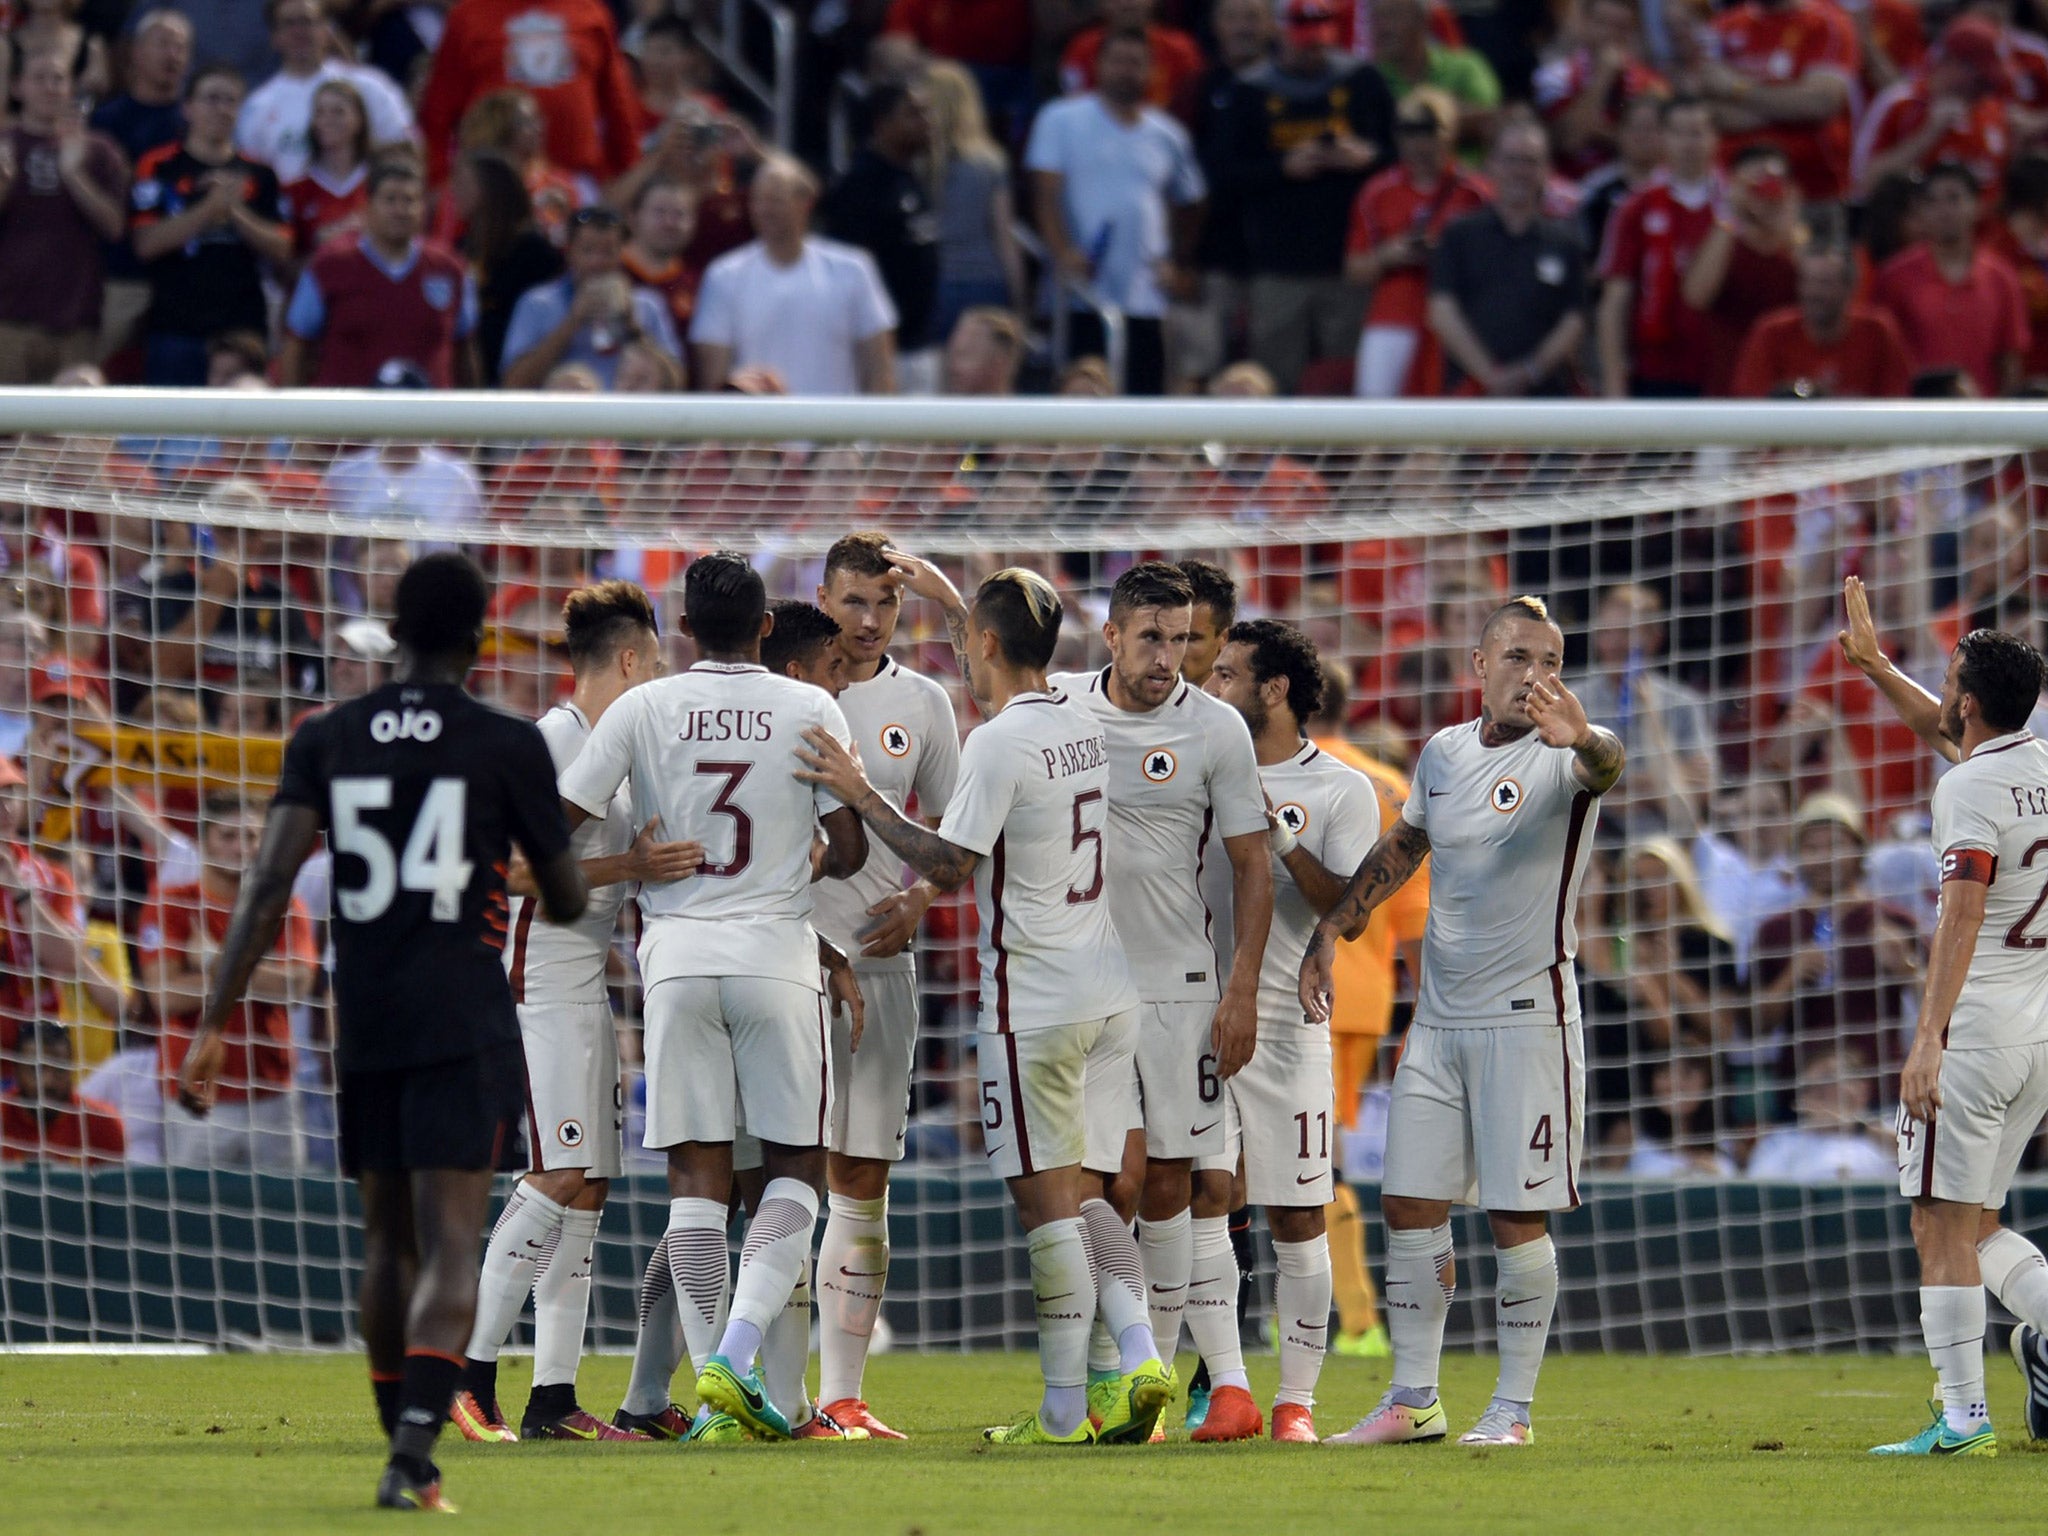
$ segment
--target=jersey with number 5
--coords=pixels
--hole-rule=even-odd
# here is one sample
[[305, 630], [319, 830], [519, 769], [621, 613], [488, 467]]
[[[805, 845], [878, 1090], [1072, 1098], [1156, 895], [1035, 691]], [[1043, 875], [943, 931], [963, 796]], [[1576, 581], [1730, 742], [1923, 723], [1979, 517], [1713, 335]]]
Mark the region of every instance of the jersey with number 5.
[[520, 1039], [502, 959], [508, 927], [503, 870], [514, 843], [536, 864], [555, 859], [569, 844], [549, 751], [536, 726], [486, 706], [455, 686], [392, 683], [310, 719], [294, 732], [285, 753], [275, 802], [306, 807], [318, 814], [335, 860], [332, 903], [338, 1063], [346, 1071], [395, 1070], [454, 1058]]
[[969, 734], [962, 750], [958, 782], [938, 832], [945, 840], [981, 855], [974, 876], [980, 935], [980, 1029], [1007, 1034], [1099, 1019], [1136, 1007], [1139, 1000], [1110, 912], [1105, 847], [1110, 772], [1105, 729], [1089, 710], [1064, 693], [1025, 692], [1012, 698], [999, 714]]
[[2048, 747], [2023, 729], [1985, 742], [1939, 780], [1933, 796], [1933, 849], [1939, 860], [1943, 897], [1957, 880], [1986, 885], [1984, 918], [1949, 1025], [1946, 1044], [1949, 1050], [2010, 1047], [2048, 1040], [2048, 890]]
[[695, 840], [705, 847], [705, 862], [687, 879], [642, 886], [639, 899], [646, 923], [640, 953], [645, 983], [682, 977], [729, 976], [786, 980], [819, 990], [816, 938], [812, 925], [811, 852], [820, 816], [841, 808], [835, 798], [796, 779], [806, 729], [820, 725], [844, 744], [850, 739], [844, 716], [827, 692], [751, 664], [699, 662], [687, 670], [634, 687], [608, 708], [560, 781], [561, 797], [599, 819], [607, 815], [618, 786], [630, 776], [634, 825], [642, 827], [659, 814], [662, 840]]

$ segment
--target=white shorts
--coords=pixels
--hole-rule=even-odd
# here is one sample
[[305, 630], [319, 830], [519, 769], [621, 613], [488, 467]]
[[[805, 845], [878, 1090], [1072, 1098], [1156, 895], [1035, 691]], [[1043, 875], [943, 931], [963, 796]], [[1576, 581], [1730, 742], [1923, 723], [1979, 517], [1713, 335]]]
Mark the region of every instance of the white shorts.
[[1944, 1051], [1938, 1079], [1942, 1103], [1933, 1124], [1909, 1118], [1900, 1110], [1897, 1138], [1901, 1193], [1909, 1197], [1927, 1197], [1976, 1205], [1991, 1211], [2002, 1207], [2024, 1151], [2048, 1114], [2048, 1042], [1987, 1049], [1951, 1049]]
[[918, 979], [912, 970], [857, 972], [866, 1010], [859, 1051], [852, 1050], [850, 1022], [842, 1012], [834, 1014], [830, 1033], [835, 1091], [828, 1147], [834, 1152], [853, 1157], [893, 1162], [903, 1159], [919, 1017]]
[[1583, 1139], [1585, 1070], [1581, 1024], [1440, 1028], [1417, 1021], [1410, 1029], [1391, 1089], [1382, 1193], [1421, 1200], [1446, 1200], [1501, 1211], [1565, 1211], [1579, 1206], [1577, 1183]]
[[524, 1004], [517, 1008], [525, 1059], [527, 1117], [532, 1171], [539, 1172], [581, 1168], [592, 1179], [612, 1179], [622, 1174], [623, 1096], [613, 1014], [607, 1002]]
[[823, 1145], [829, 1124], [831, 1080], [823, 995], [814, 989], [789, 981], [750, 977], [665, 978], [651, 984], [644, 1000], [647, 1098], [646, 1147], [659, 1151], [684, 1142], [733, 1142], [743, 1105], [745, 1127], [761, 1140], [798, 1148]]
[[1234, 1172], [1242, 1153], [1248, 1204], [1264, 1207], [1322, 1207], [1333, 1199], [1335, 1124], [1332, 1046], [1327, 1032], [1288, 1028], [1261, 1032], [1251, 1063], [1223, 1085], [1227, 1104], [1224, 1150], [1198, 1158], [1198, 1170]]
[[1138, 1014], [1134, 1009], [1104, 1019], [1011, 1033], [980, 1032], [977, 1041], [984, 1138], [991, 1171], [1004, 1180], [1077, 1164], [1097, 1173], [1117, 1173], [1136, 1108], [1134, 1051]]
[[1210, 1044], [1216, 1005], [1213, 1001], [1176, 1001], [1139, 1006], [1136, 1060], [1147, 1154], [1151, 1158], [1180, 1159], [1220, 1154], [1225, 1149], [1225, 1091], [1216, 1073], [1217, 1063]]

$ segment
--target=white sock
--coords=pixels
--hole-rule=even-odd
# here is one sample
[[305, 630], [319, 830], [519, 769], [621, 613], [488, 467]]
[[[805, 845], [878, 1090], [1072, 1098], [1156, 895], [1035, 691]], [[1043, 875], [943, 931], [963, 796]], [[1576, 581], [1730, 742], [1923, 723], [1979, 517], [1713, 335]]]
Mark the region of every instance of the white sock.
[[1081, 1208], [1085, 1236], [1097, 1286], [1098, 1315], [1117, 1345], [1119, 1370], [1127, 1373], [1157, 1356], [1146, 1299], [1144, 1273], [1138, 1246], [1131, 1230], [1105, 1199], [1083, 1201]]
[[1277, 1330], [1279, 1343], [1280, 1382], [1275, 1401], [1313, 1407], [1315, 1387], [1325, 1358], [1333, 1282], [1327, 1234], [1297, 1243], [1275, 1241]]
[[1161, 1359], [1170, 1364], [1177, 1351], [1193, 1262], [1192, 1214], [1184, 1209], [1172, 1217], [1156, 1222], [1139, 1220], [1138, 1241], [1147, 1290], [1151, 1326]]
[[890, 1263], [886, 1196], [868, 1201], [835, 1193], [828, 1195], [828, 1212], [819, 1253], [815, 1286], [819, 1304], [821, 1372], [820, 1401], [827, 1404], [862, 1397], [865, 1362], [880, 1309]]
[[766, 1185], [757, 1213], [749, 1224], [742, 1250], [727, 1326], [718, 1351], [741, 1374], [753, 1366], [767, 1327], [785, 1307], [810, 1258], [818, 1204], [817, 1192], [800, 1180], [777, 1177]]
[[1183, 1318], [1192, 1344], [1208, 1367], [1213, 1387], [1233, 1386], [1248, 1390], [1248, 1378], [1243, 1364], [1236, 1306], [1239, 1274], [1228, 1232], [1228, 1216], [1191, 1219], [1191, 1268]]
[[1452, 1230], [1447, 1223], [1432, 1229], [1389, 1229], [1383, 1303], [1393, 1356], [1391, 1381], [1400, 1401], [1419, 1407], [1435, 1401], [1446, 1318], [1456, 1286], [1441, 1283], [1441, 1273], [1453, 1260]]
[[1496, 1322], [1500, 1364], [1495, 1399], [1525, 1408], [1532, 1400], [1556, 1306], [1559, 1284], [1554, 1242], [1547, 1234], [1531, 1242], [1497, 1251]]
[[666, 1231], [652, 1252], [643, 1273], [638, 1300], [638, 1326], [628, 1386], [621, 1405], [627, 1412], [647, 1416], [661, 1413], [672, 1402], [672, 1381], [684, 1353], [681, 1319], [674, 1301], [674, 1284], [670, 1269], [670, 1237]]
[[1027, 1234], [1038, 1336], [1038, 1349], [1045, 1386], [1040, 1415], [1046, 1429], [1057, 1435], [1072, 1433], [1086, 1413], [1086, 1361], [1088, 1332], [1095, 1314], [1095, 1287], [1080, 1219], [1076, 1218], [1050, 1221]]
[[1091, 1326], [1087, 1359], [1088, 1372], [1091, 1380], [1100, 1377], [1113, 1377], [1121, 1374], [1121, 1352], [1116, 1338], [1101, 1315], [1102, 1280], [1098, 1271], [1097, 1278], [1098, 1313]]
[[1978, 1245], [1981, 1277], [1986, 1288], [2016, 1317], [2039, 1332], [2048, 1333], [2048, 1259], [2036, 1245], [2012, 1229], [2002, 1227]]
[[765, 1331], [761, 1355], [762, 1381], [771, 1401], [782, 1411], [792, 1427], [805, 1423], [812, 1415], [812, 1404], [805, 1385], [811, 1346], [812, 1279], [810, 1258], [805, 1254], [803, 1271], [785, 1306]]
[[466, 1353], [470, 1359], [494, 1362], [524, 1306], [541, 1259], [552, 1256], [560, 1239], [564, 1208], [523, 1182], [514, 1187], [489, 1238], [479, 1278], [478, 1299], [471, 1338]]
[[730, 1263], [727, 1233], [727, 1208], [724, 1202], [686, 1197], [672, 1200], [667, 1238], [670, 1268], [683, 1337], [695, 1373], [700, 1373], [711, 1355], [716, 1352], [728, 1319], [730, 1291]]
[[559, 1230], [559, 1243], [553, 1254], [537, 1268], [534, 1280], [535, 1342], [533, 1385], [574, 1384], [583, 1346], [591, 1293], [595, 1245], [602, 1210], [565, 1210]]
[[1928, 1353], [1938, 1375], [1946, 1422], [1952, 1431], [1969, 1434], [1989, 1420], [1984, 1379], [1983, 1342], [1986, 1325], [1985, 1291], [1981, 1285], [1964, 1286], [1921, 1286], [1920, 1293], [1922, 1330]]

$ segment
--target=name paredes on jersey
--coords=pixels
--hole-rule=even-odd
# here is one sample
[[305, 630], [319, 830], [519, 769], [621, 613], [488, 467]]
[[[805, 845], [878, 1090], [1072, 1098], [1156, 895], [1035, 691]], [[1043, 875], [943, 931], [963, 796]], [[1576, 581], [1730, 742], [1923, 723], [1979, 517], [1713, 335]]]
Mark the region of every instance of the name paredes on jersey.
[[683, 728], [677, 733], [677, 740], [688, 742], [763, 742], [773, 739], [773, 710], [719, 709], [694, 709], [684, 716]]
[[1057, 749], [1041, 748], [1040, 754], [1044, 761], [1047, 780], [1054, 780], [1104, 767], [1107, 762], [1107, 736], [1096, 736], [1060, 744]]

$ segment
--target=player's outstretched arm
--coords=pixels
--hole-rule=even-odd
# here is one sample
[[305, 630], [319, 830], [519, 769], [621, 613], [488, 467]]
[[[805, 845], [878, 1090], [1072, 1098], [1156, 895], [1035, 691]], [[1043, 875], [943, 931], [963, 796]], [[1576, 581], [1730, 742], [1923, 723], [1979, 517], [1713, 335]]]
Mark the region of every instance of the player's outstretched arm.
[[230, 1013], [240, 1004], [253, 973], [271, 951], [289, 908], [295, 876], [313, 849], [319, 833], [319, 814], [309, 806], [273, 803], [269, 810], [255, 864], [244, 880], [217, 958], [213, 979], [195, 1036], [180, 1071], [179, 1100], [188, 1111], [202, 1116], [212, 1108], [224, 1057], [222, 1033]]
[[1579, 700], [1560, 682], [1540, 678], [1533, 684], [1527, 708], [1540, 739], [1548, 746], [1570, 749], [1575, 754], [1574, 773], [1579, 782], [1595, 795], [1603, 794], [1620, 779], [1626, 757], [1619, 737], [1610, 730], [1590, 723]]
[[1902, 1072], [1901, 1103], [1909, 1115], [1926, 1123], [1934, 1120], [1941, 1103], [1939, 1076], [1945, 1038], [1983, 922], [1989, 874], [1989, 857], [1980, 853], [1974, 856], [1985, 861], [1981, 873], [1970, 870], [1955, 874], [1950, 866], [1960, 855], [1952, 852], [1944, 857], [1939, 916], [1931, 944], [1924, 999], [1914, 1039]]
[[1319, 1024], [1329, 1019], [1333, 984], [1332, 969], [1336, 939], [1351, 938], [1362, 932], [1373, 911], [1412, 876], [1430, 850], [1428, 833], [1402, 817], [1379, 839], [1312, 933], [1300, 968], [1299, 997], [1306, 1017]]
[[1843, 592], [1846, 627], [1837, 634], [1844, 657], [1864, 673], [1883, 695], [1901, 720], [1927, 745], [1950, 762], [1960, 761], [1960, 746], [1945, 739], [1939, 731], [1940, 700], [1900, 670], [1884, 652], [1870, 609], [1867, 594], [1859, 576], [1846, 577]]
[[[803, 766], [796, 775], [803, 782], [823, 786], [886, 845], [941, 890], [955, 890], [970, 879], [981, 855], [950, 842], [934, 831], [906, 820], [868, 782], [857, 757], [824, 727], [812, 726], [803, 733], [807, 746], [795, 753]], [[829, 837], [832, 822], [840, 813], [824, 818]]]

